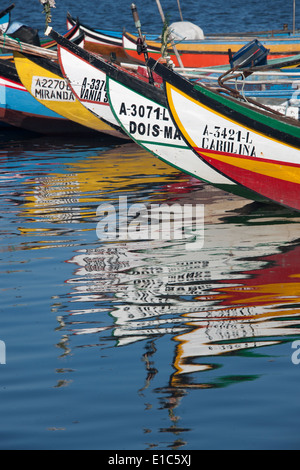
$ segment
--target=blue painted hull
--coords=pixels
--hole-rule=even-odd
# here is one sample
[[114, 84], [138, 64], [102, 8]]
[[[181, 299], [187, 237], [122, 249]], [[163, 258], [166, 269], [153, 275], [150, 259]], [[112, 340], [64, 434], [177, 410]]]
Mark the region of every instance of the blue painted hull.
[[33, 132], [50, 135], [55, 134], [64, 134], [72, 132], [81, 132], [86, 129], [76, 123], [70, 121], [47, 108], [38, 102], [23, 86], [18, 78], [14, 65], [0, 60], [0, 120], [3, 125], [9, 125]]

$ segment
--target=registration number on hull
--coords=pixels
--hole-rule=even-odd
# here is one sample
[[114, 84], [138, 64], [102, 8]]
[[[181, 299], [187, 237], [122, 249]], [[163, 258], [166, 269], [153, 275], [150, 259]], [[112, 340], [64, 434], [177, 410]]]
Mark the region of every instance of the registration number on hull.
[[45, 77], [33, 76], [32, 83], [31, 92], [34, 97], [39, 100], [51, 101], [68, 102], [74, 102], [75, 98], [67, 82], [63, 79], [54, 79]]

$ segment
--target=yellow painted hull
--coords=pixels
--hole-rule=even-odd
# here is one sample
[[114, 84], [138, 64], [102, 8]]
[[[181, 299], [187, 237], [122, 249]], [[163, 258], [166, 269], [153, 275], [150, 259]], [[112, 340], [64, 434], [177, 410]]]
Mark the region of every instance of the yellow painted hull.
[[34, 62], [19, 52], [14, 52], [14, 59], [16, 68], [21, 81], [23, 85], [32, 96], [49, 109], [66, 118], [89, 129], [110, 134], [114, 134], [115, 130], [110, 126], [95, 116], [82, 105], [74, 96], [64, 79], [60, 76], [50, 71]]

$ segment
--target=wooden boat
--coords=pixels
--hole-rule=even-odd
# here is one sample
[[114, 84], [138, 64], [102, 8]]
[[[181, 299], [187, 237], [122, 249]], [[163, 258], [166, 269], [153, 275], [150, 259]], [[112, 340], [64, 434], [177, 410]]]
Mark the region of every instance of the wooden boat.
[[17, 73], [15, 65], [6, 60], [0, 60], [0, 122], [6, 124], [32, 132], [50, 135], [64, 134], [78, 132], [82, 131], [82, 127], [66, 119], [45, 107], [35, 99], [31, 95], [22, 84]]
[[[270, 51], [269, 58], [280, 58], [294, 55], [300, 52], [299, 40], [300, 36], [299, 31], [294, 33], [285, 28], [280, 30], [253, 32], [247, 32], [228, 34], [222, 34], [210, 35], [200, 41], [193, 41], [181, 40], [177, 47], [183, 63], [184, 67], [199, 67], [228, 64], [228, 51], [230, 48], [233, 54], [239, 50], [244, 44], [254, 38], [259, 38]], [[126, 31], [123, 33], [118, 31], [98, 29], [94, 29], [75, 19], [68, 12], [67, 19], [68, 29], [77, 22], [80, 24], [80, 29], [86, 34], [85, 45], [85, 49], [89, 51], [97, 53], [108, 59], [112, 57], [118, 62], [129, 62], [144, 63], [144, 56], [137, 54], [137, 35], [131, 33]], [[157, 60], [161, 55], [161, 41], [157, 34], [147, 34], [147, 42], [149, 55]], [[180, 65], [174, 54], [174, 50], [170, 47], [168, 51], [176, 67]]]
[[[73, 75], [70, 67], [68, 78], [78, 89], [77, 93], [83, 95], [90, 91], [86, 83], [91, 83], [92, 77], [98, 77], [97, 70], [102, 71], [101, 80], [104, 80], [106, 75], [107, 89], [111, 107], [116, 119], [131, 138], [143, 147], [150, 151], [161, 159], [175, 167], [202, 180], [228, 191], [237, 193], [253, 199], [264, 199], [264, 195], [249, 193], [243, 185], [237, 184], [225, 175], [219, 174], [202, 160], [188, 147], [178, 131], [173, 125], [166, 106], [166, 102], [159, 87], [153, 86], [119, 66], [113, 65], [82, 50], [78, 47], [69, 43], [52, 31], [53, 36], [58, 42], [60, 62], [63, 70], [67, 61], [73, 61], [73, 56], [77, 59], [73, 64], [73, 73], [80, 69], [85, 79], [78, 80], [78, 75]], [[90, 66], [93, 74], [88, 76]]]
[[150, 59], [148, 64], [164, 79], [166, 96], [168, 103], [168, 107], [174, 122], [184, 139], [198, 156], [211, 167], [236, 183], [274, 202], [295, 210], [300, 211], [299, 185], [300, 181], [300, 125], [299, 121], [267, 111], [212, 90], [198, 84], [194, 84], [172, 71]]
[[[81, 35], [80, 26], [77, 22], [70, 27], [64, 35], [65, 38], [71, 41], [77, 40], [80, 36]], [[46, 38], [41, 40], [41, 47], [45, 48], [46, 49], [56, 49], [57, 45], [55, 41], [50, 41]]]
[[40, 103], [52, 111], [77, 124], [88, 130], [93, 130], [108, 133], [115, 136], [115, 130], [97, 118], [89, 111], [77, 100], [61, 72], [59, 65], [45, 58], [22, 54], [18, 52], [14, 52], [14, 61], [18, 74], [23, 85], [30, 94]]
[[[229, 60], [229, 56], [228, 51], [231, 50], [232, 54], [236, 53], [248, 42], [253, 38], [244, 34], [239, 38], [232, 36], [223, 37], [219, 36], [213, 37], [208, 37], [202, 40], [193, 41], [183, 40], [176, 45], [177, 50], [180, 56], [183, 66], [192, 68], [205, 67], [228, 64]], [[269, 51], [268, 59], [283, 58], [293, 56], [300, 53], [300, 47], [299, 34], [293, 35], [289, 33], [284, 34], [280, 36], [275, 35], [273, 36], [269, 35], [258, 37], [261, 42]], [[137, 49], [138, 36], [132, 34], [128, 32], [123, 32], [123, 47], [127, 55], [129, 60], [139, 63], [145, 63], [144, 56], [138, 54]], [[149, 57], [158, 60], [161, 56], [162, 42], [159, 40], [154, 41], [147, 38], [148, 53]], [[168, 49], [168, 54], [177, 68], [180, 65], [171, 45]]]
[[[1, 51], [0, 58], [3, 59], [9, 60], [13, 63], [13, 50], [10, 46], [10, 44], [14, 38], [10, 38], [12, 37], [4, 34], [2, 37], [0, 34], [0, 45]], [[63, 36], [71, 41], [75, 41], [78, 43], [83, 43], [84, 37], [80, 32], [79, 24], [74, 24]], [[43, 51], [56, 51], [56, 42], [47, 38], [40, 40], [40, 46]], [[16, 42], [18, 42], [20, 46], [19, 48], [21, 51], [24, 50], [24, 45], [28, 45], [17, 39]]]
[[[143, 80], [136, 74], [130, 73], [122, 67], [108, 63], [102, 59], [91, 54], [66, 40], [53, 30], [49, 34], [57, 41], [60, 65], [74, 92], [82, 102], [98, 115], [102, 113], [102, 105], [86, 98], [93, 98], [92, 91], [87, 84], [104, 83], [103, 88], [108, 84], [109, 96], [105, 98], [107, 106], [110, 98], [110, 107], [103, 108], [107, 112], [106, 119], [113, 119], [112, 123], [117, 123], [130, 138], [142, 147], [146, 149], [163, 161], [184, 172], [231, 193], [237, 192], [251, 199], [260, 199], [257, 195], [246, 190], [220, 174], [196, 156], [183, 139], [173, 124], [167, 108], [167, 104], [163, 90], [158, 86], [150, 85], [147, 80]], [[86, 93], [90, 94], [85, 98]]]
[[67, 40], [51, 29], [50, 35], [54, 38], [58, 45], [58, 56], [61, 69], [64, 76], [68, 82], [75, 96], [85, 108], [95, 116], [102, 122], [111, 127], [113, 136], [128, 140], [127, 134], [122, 129], [118, 122], [115, 118], [110, 108], [106, 91], [106, 75], [98, 68], [93, 65], [94, 61], [98, 61], [97, 57], [73, 43]]
[[[192, 79], [195, 83], [199, 83], [205, 86], [217, 88], [224, 87], [228, 90], [232, 90], [238, 96], [240, 95], [245, 101], [249, 98], [280, 112], [284, 115], [300, 119], [300, 102], [299, 98], [300, 72], [300, 68], [287, 67], [263, 71], [254, 72], [249, 75], [245, 74], [243, 70], [237, 70], [233, 69], [223, 70], [216, 67], [217, 71], [213, 68], [209, 69], [199, 69]], [[277, 61], [270, 61], [268, 64], [276, 66]], [[294, 64], [297, 60], [297, 55], [290, 61]], [[183, 75], [187, 78], [194, 75], [186, 73]]]
[[68, 29], [74, 27], [74, 25], [78, 24], [81, 30], [85, 35], [85, 44], [84, 48], [89, 51], [99, 54], [108, 59], [113, 58], [119, 62], [127, 60], [127, 56], [124, 50], [123, 45], [122, 36], [122, 32], [113, 31], [105, 30], [96, 30], [80, 22], [79, 19], [74, 19], [69, 12], [67, 15], [67, 25]]

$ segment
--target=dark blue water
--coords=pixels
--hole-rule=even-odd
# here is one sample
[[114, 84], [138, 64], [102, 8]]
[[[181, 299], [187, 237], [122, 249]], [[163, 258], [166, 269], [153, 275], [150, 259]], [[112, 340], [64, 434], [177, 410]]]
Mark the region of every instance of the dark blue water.
[[[288, 24], [292, 29], [293, 21], [293, 1], [282, 2], [282, 0], [250, 0], [245, 6], [238, 0], [202, 2], [195, 0], [183, 1], [179, 2], [184, 20], [193, 22], [201, 27], [205, 33], [215, 33], [249, 31], [281, 29], [284, 24]], [[123, 0], [117, 0], [113, 2], [105, 1], [100, 2], [79, 0], [75, 3], [71, 0], [56, 0], [57, 7], [53, 12], [53, 27], [63, 33], [66, 28], [66, 15], [68, 11], [74, 16], [79, 17], [81, 21], [95, 28], [104, 28], [123, 31], [123, 27], [132, 31], [134, 27], [130, 6], [132, 2]], [[161, 18], [155, 1], [137, 0], [136, 4], [144, 31], [151, 33], [161, 33], [162, 29]], [[15, 0], [16, 8], [13, 17], [19, 21], [26, 22], [43, 31], [44, 25], [44, 19], [41, 13], [42, 9], [38, 0], [31, 0], [25, 4], [20, 0]], [[171, 22], [180, 20], [177, 0], [161, 0], [161, 5], [165, 14]], [[297, 26], [299, 27], [300, 15], [300, 7], [296, 11]]]
[[[6, 364], [0, 365], [0, 449], [45, 449], [156, 450], [183, 451], [209, 449], [299, 449], [300, 379], [299, 350], [300, 330], [300, 216], [278, 207], [256, 204], [205, 185], [167, 166], [133, 144], [125, 144], [106, 138], [45, 138], [1, 130], [0, 169], [0, 270], [1, 275], [0, 338], [6, 345]], [[120, 196], [127, 198], [128, 204], [199, 204], [205, 207], [204, 248], [186, 250], [186, 241], [100, 241], [97, 236], [97, 208], [105, 202], [117, 206]], [[200, 6], [197, 1], [181, 3], [184, 17], [198, 23], [207, 32], [279, 28], [283, 22], [291, 23], [291, 7], [278, 1], [248, 2], [245, 7], [234, 1], [223, 3], [216, 0]], [[52, 24], [63, 32], [67, 9], [93, 26], [119, 28], [132, 25], [129, 2], [75, 2], [58, 0]], [[42, 29], [44, 20], [38, 0], [23, 3], [17, 0], [14, 16]], [[138, 6], [143, 23], [150, 29], [161, 30], [155, 3], [139, 2]], [[177, 2], [163, 2], [164, 9], [176, 13]]]

